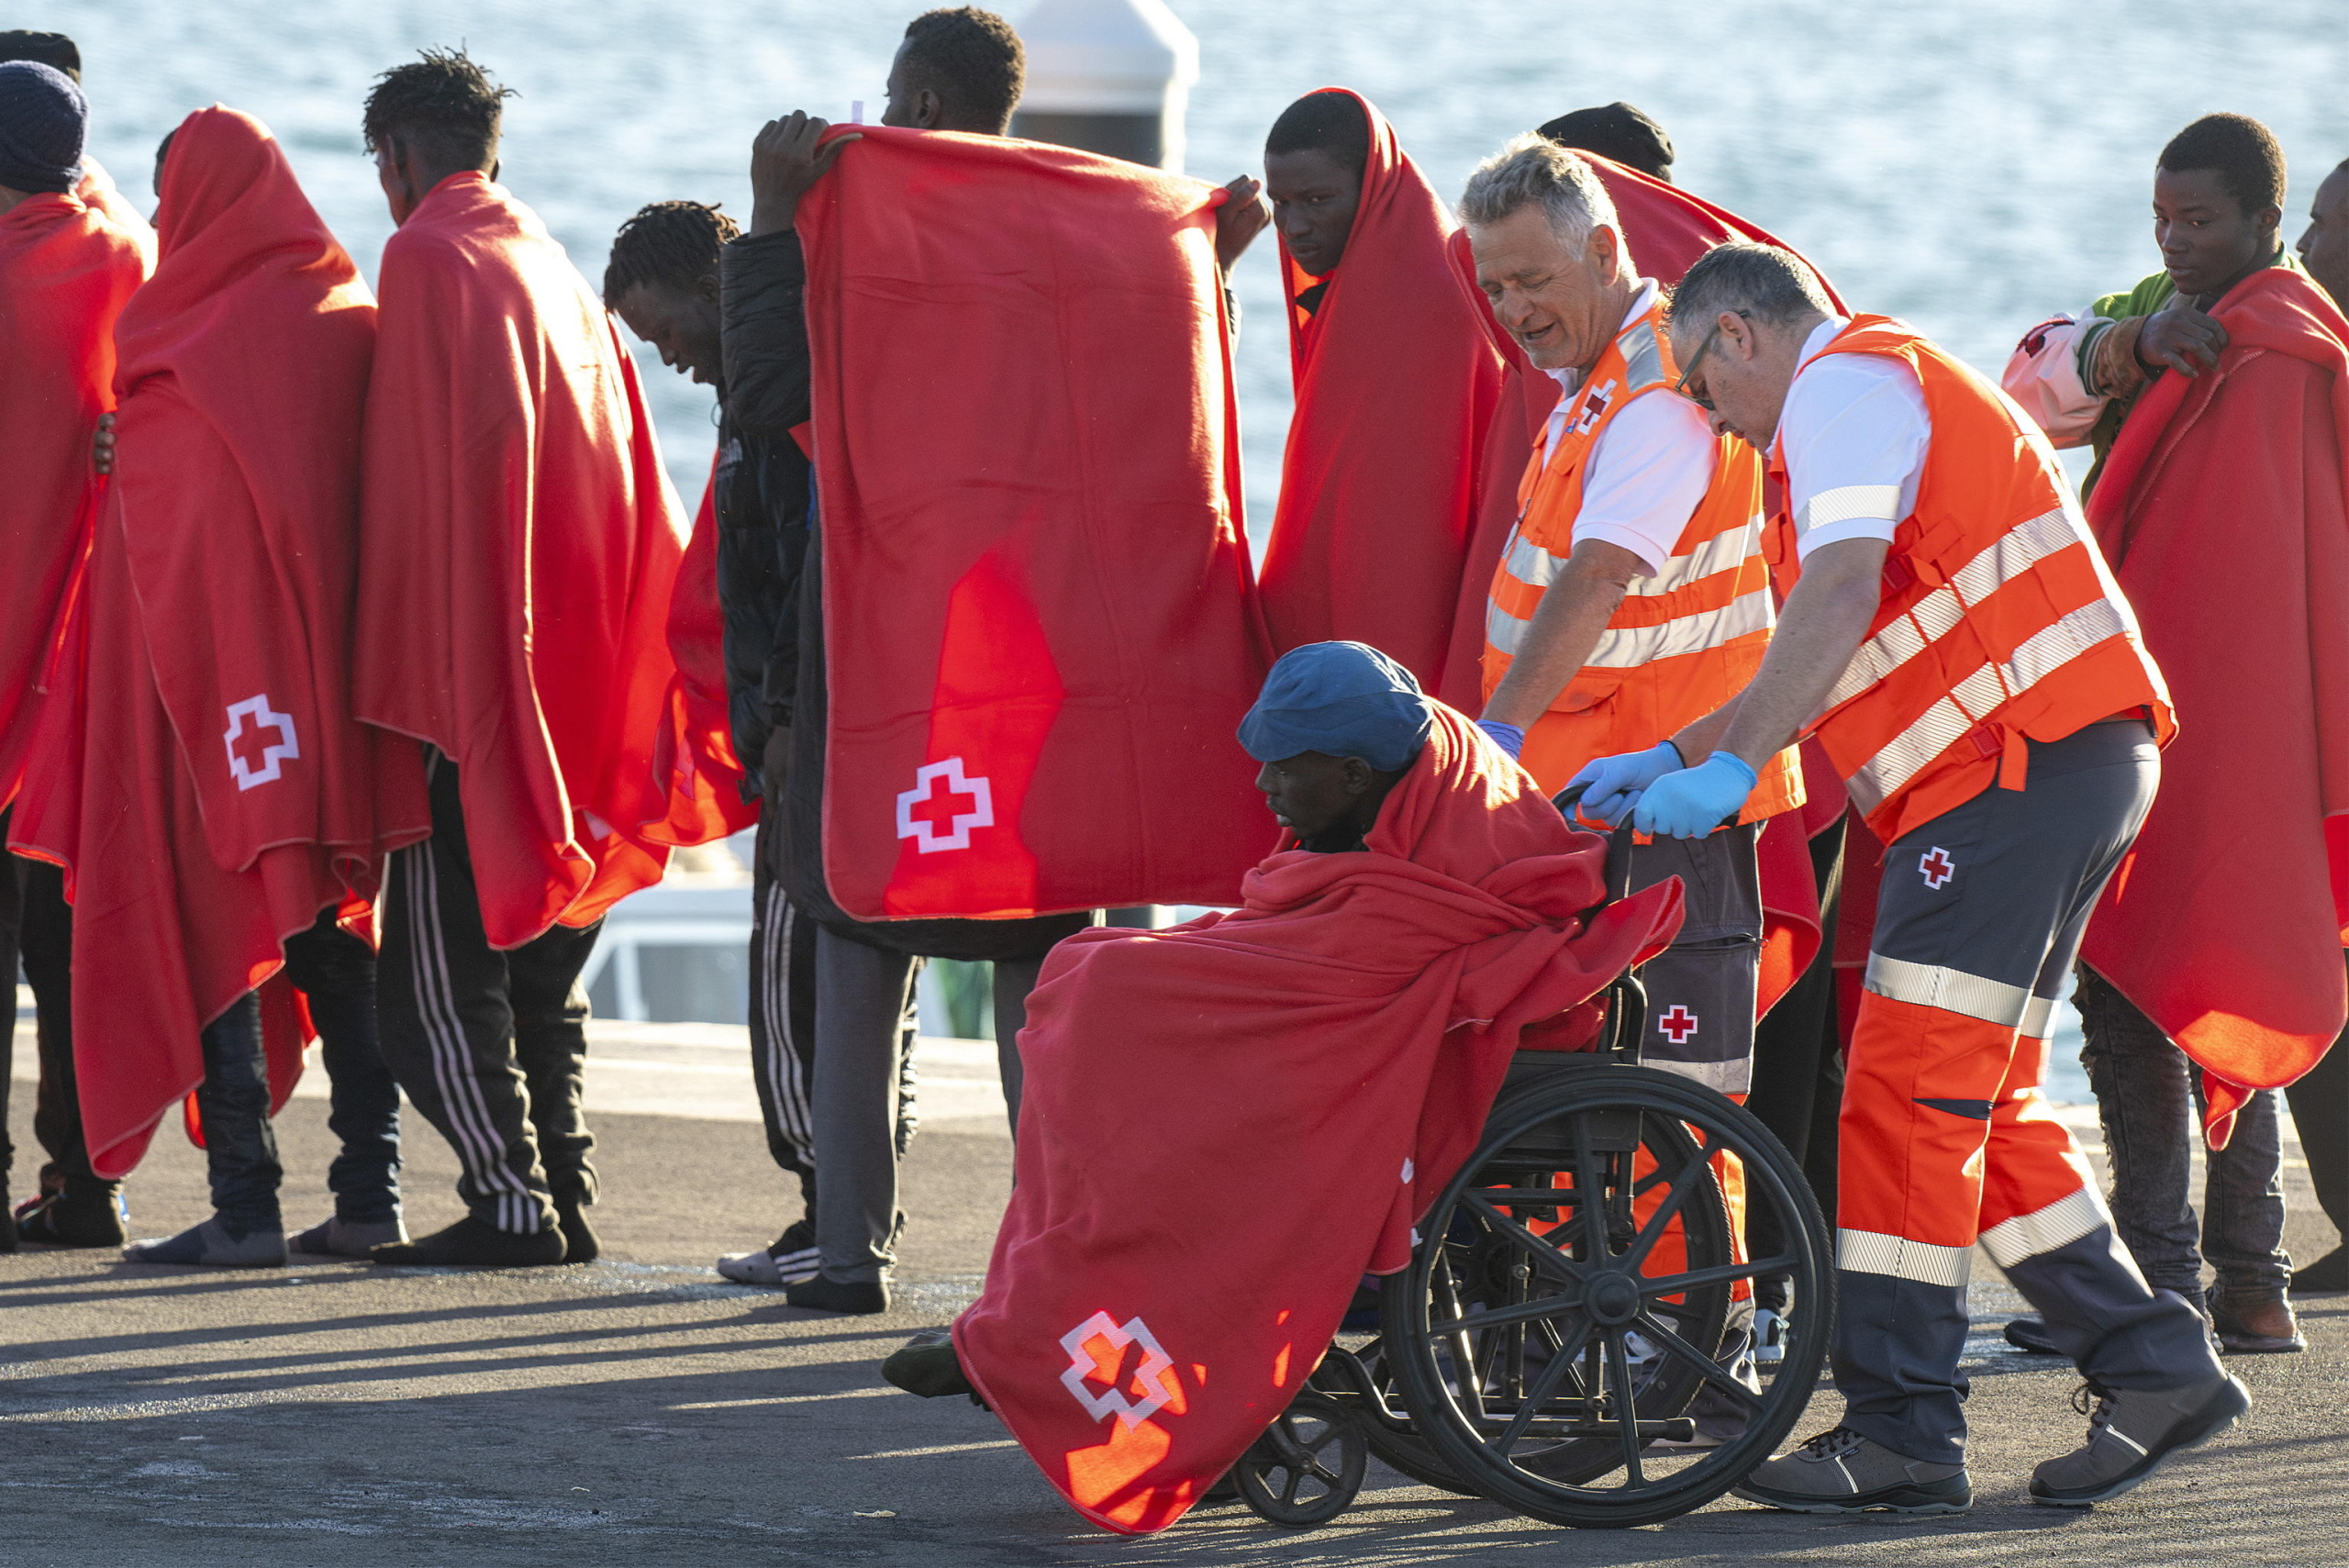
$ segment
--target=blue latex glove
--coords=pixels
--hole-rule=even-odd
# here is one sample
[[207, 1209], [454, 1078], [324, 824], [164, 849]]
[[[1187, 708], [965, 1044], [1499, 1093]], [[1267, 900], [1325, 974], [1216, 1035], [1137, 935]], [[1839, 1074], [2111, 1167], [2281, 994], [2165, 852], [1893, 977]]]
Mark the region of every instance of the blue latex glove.
[[1525, 731], [1519, 727], [1495, 721], [1479, 719], [1475, 725], [1513, 760], [1520, 758]]
[[1632, 815], [1637, 830], [1657, 837], [1700, 839], [1714, 831], [1724, 820], [1740, 812], [1759, 780], [1754, 770], [1731, 752], [1716, 751], [1703, 764], [1668, 774], [1653, 784], [1641, 795]]
[[1577, 784], [1586, 785], [1578, 808], [1585, 816], [1618, 827], [1645, 789], [1668, 773], [1681, 771], [1686, 765], [1677, 749], [1668, 740], [1644, 751], [1599, 758], [1586, 765], [1567, 783], [1568, 790]]

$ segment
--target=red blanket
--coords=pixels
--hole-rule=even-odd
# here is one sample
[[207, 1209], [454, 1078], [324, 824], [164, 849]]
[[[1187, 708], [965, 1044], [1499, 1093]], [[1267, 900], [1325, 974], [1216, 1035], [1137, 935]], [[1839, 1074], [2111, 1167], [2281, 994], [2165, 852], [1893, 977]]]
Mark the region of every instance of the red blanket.
[[103, 487], [91, 464], [91, 440], [99, 417], [113, 407], [113, 321], [148, 269], [137, 240], [74, 195], [41, 193], [0, 214], [0, 450], [6, 451], [7, 479], [0, 488], [0, 554], [9, 564], [0, 578], [0, 808], [13, 802], [22, 783], [44, 679]]
[[1530, 1029], [1586, 1044], [1598, 1020], [1590, 998], [1623, 967], [1668, 942], [1681, 917], [1676, 880], [1602, 911], [1604, 842], [1567, 826], [1523, 774], [1448, 708], [1429, 744], [1386, 802], [1364, 852], [1317, 854], [1285, 847], [1246, 876], [1241, 910], [1153, 934], [1097, 929], [1063, 941], [1048, 958], [1019, 1043], [1027, 1068], [1015, 1187], [979, 1299], [953, 1326], [961, 1363], [1046, 1476], [1082, 1514], [1116, 1531], [1155, 1531], [1175, 1521], [1289, 1401], [1319, 1361], [1364, 1272], [1392, 1272], [1408, 1262], [1411, 1229], [1471, 1151], [1511, 1054]]
[[[1478, 322], [1489, 309], [1452, 264], [1448, 240], [1455, 228], [1446, 205], [1399, 146], [1393, 128], [1368, 102], [1353, 94], [1370, 127], [1369, 154], [1344, 261], [1325, 281], [1318, 309], [1287, 308], [1296, 402], [1285, 455], [1279, 503], [1261, 573], [1261, 599], [1275, 652], [1319, 640], [1361, 640], [1408, 666], [1429, 693], [1443, 690], [1461, 571], [1474, 524], [1479, 447], [1501, 389], [1502, 361]], [[1283, 242], [1281, 261], [1292, 295], [1315, 282], [1295, 267]]]
[[647, 836], [666, 844], [696, 844], [752, 826], [759, 815], [759, 801], [743, 797], [745, 771], [731, 740], [723, 647], [723, 617], [718, 596], [715, 459], [673, 589], [667, 632], [668, 648], [675, 665], [656, 740], [654, 769], [671, 809], [669, 819], [647, 826]]
[[2180, 722], [2151, 815], [2090, 924], [2083, 956], [2205, 1068], [2211, 1141], [2221, 1145], [2247, 1091], [2286, 1084], [2310, 1069], [2341, 1031], [2345, 1014], [2343, 942], [2349, 934], [2349, 322], [2306, 276], [2279, 267], [2253, 273], [2213, 309], [2231, 339], [2215, 373], [2161, 376], [2131, 410], [2090, 500], [2088, 517], [2168, 684]]
[[1211, 187], [1112, 159], [1019, 140], [868, 127], [799, 208], [806, 253], [829, 705], [823, 840], [827, 880], [841, 908], [857, 917], [1019, 917], [1108, 905], [1219, 901], [1261, 851], [1266, 836], [1252, 764], [1230, 741], [1266, 668], [1241, 532], [1230, 360], [1209, 236]]
[[[386, 770], [378, 750], [406, 749], [349, 717], [346, 662], [354, 570], [359, 433], [375, 309], [354, 267], [304, 197], [280, 149], [258, 120], [217, 106], [190, 117], [177, 130], [162, 179], [160, 265], [117, 322], [117, 459], [74, 638], [79, 678], [53, 706], [17, 840], [66, 869], [75, 910], [73, 1005], [81, 1109], [95, 1169], [117, 1176], [137, 1163], [160, 1117], [203, 1079], [199, 1029], [282, 966], [281, 941], [347, 900], [362, 921], [383, 851], [427, 834], [429, 816], [414, 770]], [[268, 1013], [273, 1079], [281, 1096], [298, 1074], [303, 1029], [283, 994]]]
[[[588, 926], [624, 895], [660, 879], [670, 840], [722, 834], [726, 823], [675, 799], [653, 765], [675, 669], [666, 632], [686, 528], [663, 472], [635, 369], [607, 312], [534, 214], [481, 174], [464, 172], [437, 184], [385, 245], [381, 273], [382, 320], [366, 410], [355, 710], [369, 723], [435, 744], [456, 763], [484, 928], [493, 947], [515, 948], [556, 924]], [[680, 834], [678, 815], [700, 823]]]

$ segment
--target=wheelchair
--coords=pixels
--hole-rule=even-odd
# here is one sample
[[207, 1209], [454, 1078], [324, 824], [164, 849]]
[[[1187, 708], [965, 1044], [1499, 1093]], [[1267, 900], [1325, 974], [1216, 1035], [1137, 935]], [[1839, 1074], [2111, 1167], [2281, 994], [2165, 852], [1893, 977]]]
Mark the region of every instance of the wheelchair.
[[[1668, 1520], [1719, 1498], [1785, 1442], [1815, 1389], [1831, 1329], [1832, 1263], [1827, 1229], [1798, 1164], [1757, 1118], [1720, 1092], [1639, 1062], [1647, 1003], [1635, 968], [1611, 982], [1600, 1042], [1586, 1052], [1519, 1051], [1473, 1153], [1421, 1220], [1409, 1265], [1380, 1282], [1375, 1334], [1342, 1333], [1297, 1397], [1245, 1453], [1230, 1476], [1242, 1502], [1269, 1523], [1304, 1529], [1335, 1518], [1362, 1490], [1371, 1455], [1425, 1485], [1496, 1501], [1524, 1516], [1575, 1528], [1630, 1528]], [[1764, 1275], [1789, 1276], [1797, 1306], [1780, 1360], [1766, 1367], [1740, 1361], [1739, 1290]], [[1611, 900], [1628, 887], [1631, 836], [1623, 828], [1611, 839], [1607, 884]], [[1714, 1425], [1743, 1429], [1710, 1447], [1698, 1446], [1698, 1408], [1730, 1418]], [[1730, 1190], [1741, 1186], [1744, 1224], [1741, 1237]], [[1752, 1255], [1744, 1238], [1766, 1239], [1767, 1255]]]

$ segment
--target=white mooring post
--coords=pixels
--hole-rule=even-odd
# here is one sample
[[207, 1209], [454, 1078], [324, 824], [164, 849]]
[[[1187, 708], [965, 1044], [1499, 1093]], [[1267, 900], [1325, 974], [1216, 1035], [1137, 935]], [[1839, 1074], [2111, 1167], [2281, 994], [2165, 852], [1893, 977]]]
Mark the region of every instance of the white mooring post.
[[1017, 137], [1063, 145], [1177, 172], [1184, 166], [1186, 102], [1198, 73], [1197, 39], [1163, 0], [1040, 0], [1018, 24], [1027, 53], [1027, 85], [1011, 128]]

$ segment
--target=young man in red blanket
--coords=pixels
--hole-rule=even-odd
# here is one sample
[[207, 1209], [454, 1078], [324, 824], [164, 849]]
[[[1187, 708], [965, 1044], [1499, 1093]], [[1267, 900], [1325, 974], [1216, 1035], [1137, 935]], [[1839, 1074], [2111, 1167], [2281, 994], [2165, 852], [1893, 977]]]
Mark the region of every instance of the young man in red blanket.
[[[944, 1337], [925, 1335], [889, 1359], [884, 1375], [920, 1395], [978, 1392], [1074, 1507], [1112, 1530], [1151, 1532], [1179, 1519], [1291, 1399], [1334, 1334], [1360, 1276], [1406, 1264], [1413, 1223], [1469, 1153], [1512, 1052], [1523, 1045], [1567, 1046], [1590, 1012], [1564, 1018], [1630, 963], [1667, 942], [1680, 917], [1676, 883], [1602, 909], [1604, 844], [1569, 827], [1525, 773], [1461, 715], [1426, 697], [1403, 666], [1363, 644], [1329, 641], [1295, 650], [1276, 663], [1239, 733], [1284, 839], [1243, 883], [1241, 909], [1159, 932], [1094, 929], [1063, 941], [1047, 959], [1019, 1043], [1027, 1074], [1014, 1193], [979, 1299]], [[1398, 1173], [1390, 1190], [1364, 1173]]]

